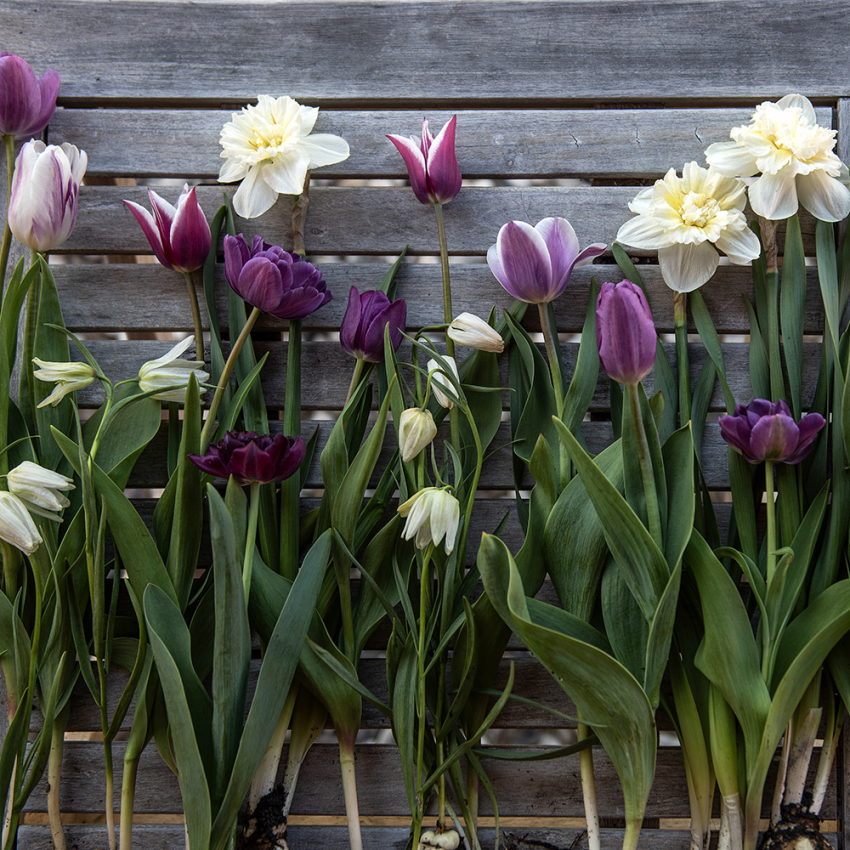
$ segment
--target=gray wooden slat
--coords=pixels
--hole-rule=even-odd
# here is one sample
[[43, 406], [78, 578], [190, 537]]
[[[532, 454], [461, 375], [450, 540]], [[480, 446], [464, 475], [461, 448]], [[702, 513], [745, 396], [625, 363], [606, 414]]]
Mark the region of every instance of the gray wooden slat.
[[[527, 106], [530, 99], [585, 99], [589, 101], [777, 97], [794, 90], [839, 97], [850, 88], [850, 68], [834, 59], [843, 50], [850, 12], [843, 0], [793, 0], [768, 6], [755, 0], [686, 3], [679, 0], [657, 0], [650, 6], [606, 0], [602, 2], [455, 3], [389, 3], [366, 7], [354, 2], [287, 3], [283, 5], [215, 4], [213, 13], [199, 13], [196, 6], [143, 2], [127, 4], [46, 2], [35, 7], [20, 0], [6, 0], [0, 7], [0, 24], [8, 50], [28, 57], [40, 72], [49, 65], [63, 74], [63, 99], [204, 99], [212, 103], [245, 99], [261, 92], [287, 93], [308, 100], [405, 100], [504, 99]], [[125, 34], [141, 32], [146, 38], [127, 39]]]
[[[499, 110], [459, 111], [456, 152], [465, 177], [536, 177], [595, 176], [609, 178], [657, 177], [692, 160], [704, 164], [704, 150], [710, 143], [728, 140], [731, 128], [750, 122], [751, 108], [726, 109], [636, 110]], [[90, 176], [151, 176], [216, 179], [221, 165], [219, 135], [223, 125], [230, 120], [231, 111], [66, 109], [56, 111], [49, 128], [51, 143], [69, 142], [88, 152]], [[407, 178], [404, 162], [384, 134], [419, 135], [423, 111], [321, 111], [314, 132], [343, 136], [352, 148], [348, 161], [316, 170], [316, 178], [386, 177]], [[451, 116], [452, 112], [429, 110], [427, 118], [435, 133]], [[826, 127], [832, 125], [832, 109], [820, 106], [817, 120]]]
[[835, 117], [835, 125], [838, 129], [836, 154], [845, 162], [850, 156], [850, 98], [843, 97], [838, 102]]
[[[133, 830], [134, 845], [144, 850], [185, 850], [185, 833], [183, 825], [157, 824], [135, 824]], [[68, 847], [78, 850], [103, 850], [107, 845], [107, 834], [105, 825], [91, 825], [65, 824], [64, 831]], [[48, 826], [34, 825], [25, 825], [20, 828], [18, 834], [18, 846], [27, 850], [55, 850]]]

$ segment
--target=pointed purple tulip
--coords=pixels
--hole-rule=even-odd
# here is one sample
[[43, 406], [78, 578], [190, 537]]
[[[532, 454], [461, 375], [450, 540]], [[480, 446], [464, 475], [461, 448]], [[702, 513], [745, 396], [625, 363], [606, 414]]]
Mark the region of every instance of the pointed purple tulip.
[[225, 276], [230, 287], [249, 304], [279, 318], [286, 319], [303, 318], [329, 302], [332, 297], [319, 269], [299, 256], [263, 242], [260, 236], [255, 236], [250, 247], [240, 233], [237, 237], [228, 236], [224, 237]]
[[204, 456], [190, 454], [189, 459], [202, 471], [218, 477], [227, 478], [232, 474], [240, 484], [277, 482], [287, 479], [297, 472], [305, 457], [306, 444], [302, 437], [259, 435], [255, 432], [228, 431], [219, 443], [211, 445]]
[[799, 464], [810, 452], [816, 436], [825, 424], [825, 420], [819, 413], [808, 413], [796, 424], [785, 401], [772, 402], [762, 399], [756, 399], [747, 406], [736, 405], [735, 414], [720, 417], [719, 422], [722, 437], [731, 447], [743, 455], [748, 462], [756, 464], [766, 461]]
[[457, 117], [453, 116], [440, 131], [436, 138], [430, 133], [427, 120], [423, 120], [423, 127], [420, 141], [413, 137], [408, 138], [396, 135], [386, 135], [402, 156], [408, 171], [411, 187], [420, 203], [430, 205], [449, 202], [454, 199], [460, 190], [462, 181], [461, 173], [455, 151], [455, 138]]
[[60, 84], [60, 75], [54, 70], [49, 70], [38, 79], [30, 66], [22, 57], [3, 51], [0, 55], [0, 134], [23, 138], [41, 133], [52, 117], [56, 107], [56, 101]]
[[168, 269], [184, 273], [194, 271], [203, 266], [210, 251], [211, 241], [210, 227], [197, 201], [195, 186], [190, 190], [186, 183], [175, 208], [152, 190], [148, 190], [153, 214], [134, 202], [123, 200], [142, 228], [159, 262]]
[[656, 334], [650, 309], [642, 289], [629, 281], [624, 280], [619, 283], [604, 283], [598, 296], [596, 309], [597, 341], [600, 359], [606, 372], [613, 380], [626, 385], [636, 385], [646, 377], [653, 368], [656, 354]]
[[569, 222], [562, 218], [546, 218], [533, 227], [525, 222], [513, 221], [501, 227], [496, 243], [488, 249], [487, 260], [492, 272], [506, 291], [519, 300], [529, 303], [548, 303], [561, 295], [567, 286], [573, 269], [589, 263], [607, 249], [605, 244], [595, 243], [580, 251], [575, 232]]
[[385, 327], [389, 324], [391, 341], [394, 351], [399, 347], [406, 324], [407, 309], [405, 300], [401, 297], [391, 302], [383, 291], [377, 290], [367, 291], [361, 294], [356, 287], [351, 287], [347, 309], [340, 328], [340, 344], [344, 351], [357, 358], [369, 362], [382, 362], [384, 358], [384, 339]]

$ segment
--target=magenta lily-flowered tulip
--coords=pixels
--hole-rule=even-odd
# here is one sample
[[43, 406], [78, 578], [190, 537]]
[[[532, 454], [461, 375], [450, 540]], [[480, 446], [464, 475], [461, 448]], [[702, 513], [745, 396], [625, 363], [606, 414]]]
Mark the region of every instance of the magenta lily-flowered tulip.
[[389, 324], [391, 344], [395, 350], [399, 347], [406, 324], [407, 309], [405, 300], [401, 298], [391, 301], [383, 291], [378, 290], [366, 291], [361, 294], [357, 288], [352, 286], [350, 291], [347, 309], [340, 328], [340, 344], [344, 351], [357, 358], [369, 362], [382, 362], [384, 358], [384, 342], [385, 328]]
[[606, 244], [595, 243], [581, 251], [575, 232], [569, 222], [561, 217], [545, 218], [534, 227], [525, 222], [513, 221], [504, 225], [499, 232], [496, 243], [488, 249], [487, 260], [491, 270], [499, 282], [513, 297], [528, 303], [548, 303], [561, 295], [565, 289], [574, 268], [587, 264], [606, 250]]
[[624, 280], [616, 284], [607, 282], [602, 285], [596, 305], [597, 342], [600, 359], [606, 372], [613, 380], [626, 385], [636, 385], [648, 375], [654, 366], [656, 354], [656, 333], [650, 309], [642, 289], [629, 281]]
[[418, 200], [424, 204], [446, 203], [454, 199], [460, 190], [462, 181], [460, 169], [455, 151], [455, 141], [457, 117], [453, 116], [443, 127], [435, 138], [429, 131], [427, 119], [423, 120], [422, 134], [419, 141], [414, 137], [409, 138], [397, 135], [386, 135], [402, 156], [408, 171], [411, 187]]
[[153, 214], [134, 202], [123, 200], [140, 225], [158, 260], [166, 268], [180, 272], [192, 272], [203, 266], [210, 251], [211, 241], [210, 227], [197, 201], [195, 186], [191, 190], [185, 185], [175, 208], [152, 190], [148, 190]]
[[19, 56], [3, 51], [0, 55], [0, 134], [24, 138], [41, 133], [52, 117], [56, 107], [56, 101], [60, 85], [60, 75], [54, 70], [48, 70], [38, 79], [31, 66]]
[[228, 236], [224, 237], [225, 276], [230, 286], [245, 302], [281, 319], [296, 319], [305, 317], [330, 301], [332, 297], [319, 269], [299, 256], [263, 242], [260, 236], [255, 236], [250, 247], [240, 233], [237, 237]]
[[231, 475], [241, 484], [278, 482], [287, 479], [297, 472], [305, 457], [306, 444], [302, 437], [259, 435], [255, 432], [228, 431], [219, 443], [211, 445], [204, 456], [190, 454], [189, 459], [204, 472], [218, 477], [227, 478]]
[[719, 423], [722, 437], [731, 447], [743, 455], [748, 462], [756, 464], [766, 461], [777, 463], [798, 464], [807, 457], [819, 432], [826, 425], [824, 417], [817, 413], [810, 413], [802, 417], [799, 422], [795, 422], [788, 406], [784, 401], [773, 402], [763, 399], [756, 399], [748, 405], [736, 405], [734, 415], [720, 416]]

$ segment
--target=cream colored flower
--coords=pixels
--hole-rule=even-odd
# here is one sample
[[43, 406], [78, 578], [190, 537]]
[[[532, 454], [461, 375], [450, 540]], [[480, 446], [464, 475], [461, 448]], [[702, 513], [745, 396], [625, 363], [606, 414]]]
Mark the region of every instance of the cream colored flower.
[[241, 113], [232, 113], [232, 119], [221, 131], [222, 158], [226, 160], [220, 171], [218, 181], [227, 183], [243, 180], [233, 198], [234, 210], [244, 218], [254, 218], [268, 210], [275, 202], [278, 194], [300, 195], [309, 169], [341, 162], [349, 157], [349, 146], [342, 138], [328, 134], [310, 134], [320, 109], [302, 106], [290, 97], [276, 98], [260, 94], [257, 105], [244, 106]]
[[726, 254], [730, 261], [737, 264], [746, 264], [760, 255], [760, 241], [749, 228], [743, 212], [746, 186], [742, 181], [724, 176], [712, 168], [706, 169], [693, 162], [684, 166], [682, 178], [678, 177], [674, 169], [670, 169], [663, 179], [641, 191], [628, 206], [638, 216], [622, 225], [617, 235], [617, 241], [636, 248], [658, 251], [659, 262], [664, 280], [671, 289], [680, 292], [694, 291], [708, 281], [714, 273], [719, 263], [718, 249]]
[[415, 407], [403, 411], [400, 417], [398, 438], [402, 461], [407, 462], [414, 459], [425, 448], [432, 442], [437, 433], [437, 428], [430, 410]]
[[761, 174], [749, 187], [750, 204], [757, 215], [772, 220], [788, 218], [797, 212], [798, 202], [817, 218], [826, 221], [840, 221], [850, 213], [850, 190], [847, 185], [847, 169], [834, 152], [837, 131], [818, 126], [812, 102], [797, 93], [783, 97], [777, 103], [765, 102], [757, 107], [749, 125], [732, 128], [730, 135], [734, 141], [712, 144], [706, 151], [706, 161], [724, 175], [748, 178]]
[[21, 500], [29, 511], [54, 521], [62, 521], [56, 514], [70, 505], [70, 501], [63, 493], [75, 489], [72, 479], [26, 460], [10, 471], [7, 476], [8, 490]]
[[96, 372], [89, 364], [80, 362], [50, 362], [34, 357], [32, 362], [40, 369], [33, 372], [34, 377], [41, 381], [51, 383], [55, 382], [56, 386], [50, 395], [37, 405], [39, 409], [48, 405], [56, 406], [68, 394], [84, 388], [91, 384], [96, 376]]
[[[200, 385], [209, 379], [210, 375], [201, 369], [204, 365], [203, 361], [177, 359], [194, 344], [194, 336], [190, 336], [180, 342], [166, 354], [155, 360], [146, 362], [140, 369], [138, 377], [140, 390], [144, 392], [160, 389], [165, 391], [154, 394], [152, 398], [162, 401], [184, 403], [190, 375], [194, 374]], [[200, 392], [201, 396], [206, 390], [201, 388]]]
[[484, 320], [473, 314], [465, 312], [456, 316], [447, 329], [447, 334], [456, 344], [471, 347], [478, 350], [500, 353], [504, 350], [504, 341], [500, 334]]
[[36, 551], [41, 543], [42, 539], [24, 503], [15, 495], [6, 491], [0, 491], [0, 539], [14, 546], [28, 555]]
[[445, 538], [444, 548], [447, 555], [451, 553], [454, 547], [460, 516], [460, 508], [458, 500], [447, 490], [434, 487], [429, 487], [421, 490], [397, 508], [399, 515], [407, 518], [402, 534], [403, 539], [409, 540], [415, 537], [416, 548], [425, 549], [431, 543], [437, 545]]
[[[437, 360], [432, 359], [427, 362], [427, 370], [431, 379], [431, 388], [437, 401], [443, 408], [450, 409], [455, 408], [455, 402], [444, 393], [450, 393], [457, 398], [457, 390]], [[454, 380], [459, 383], [458, 371], [454, 358], [443, 355], [443, 360], [447, 363], [453, 375]]]

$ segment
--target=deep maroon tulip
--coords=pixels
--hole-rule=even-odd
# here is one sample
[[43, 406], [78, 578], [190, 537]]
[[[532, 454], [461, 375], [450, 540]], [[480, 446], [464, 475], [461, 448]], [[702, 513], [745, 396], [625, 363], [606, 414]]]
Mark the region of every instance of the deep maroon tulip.
[[600, 359], [606, 372], [613, 380], [626, 385], [636, 385], [653, 369], [656, 353], [656, 334], [650, 309], [642, 289], [629, 281], [624, 280], [616, 284], [608, 282], [603, 284], [598, 297], [596, 310], [597, 340]]
[[211, 445], [204, 456], [189, 454], [191, 461], [203, 471], [214, 476], [225, 478], [233, 475], [240, 484], [278, 482], [288, 478], [297, 472], [306, 455], [306, 444], [302, 437], [289, 437], [279, 434], [273, 437], [252, 432], [229, 431], [219, 443]]
[[54, 70], [48, 70], [38, 79], [30, 66], [22, 57], [3, 51], [0, 55], [0, 134], [23, 138], [41, 133], [52, 117], [56, 107], [56, 100], [60, 84], [60, 75]]
[[405, 330], [407, 309], [405, 300], [401, 297], [391, 302], [386, 294], [379, 290], [371, 290], [360, 294], [358, 288], [351, 286], [348, 305], [340, 330], [340, 344], [344, 351], [357, 358], [369, 362], [382, 362], [384, 358], [384, 337], [385, 327], [389, 325], [391, 342], [394, 350], [398, 348]]
[[297, 254], [292, 254], [278, 247], [267, 244], [259, 236], [255, 236], [249, 248], [241, 233], [237, 237], [224, 236], [225, 275], [230, 287], [249, 304], [281, 319], [296, 319], [305, 317], [329, 302], [332, 298], [320, 271]]
[[810, 413], [802, 417], [799, 423], [795, 423], [790, 410], [784, 401], [772, 402], [762, 399], [756, 399], [747, 406], [736, 405], [735, 414], [720, 417], [719, 422], [722, 437], [732, 448], [741, 453], [752, 465], [765, 461], [798, 464], [809, 454], [817, 434], [825, 426], [825, 420], [819, 413]]

